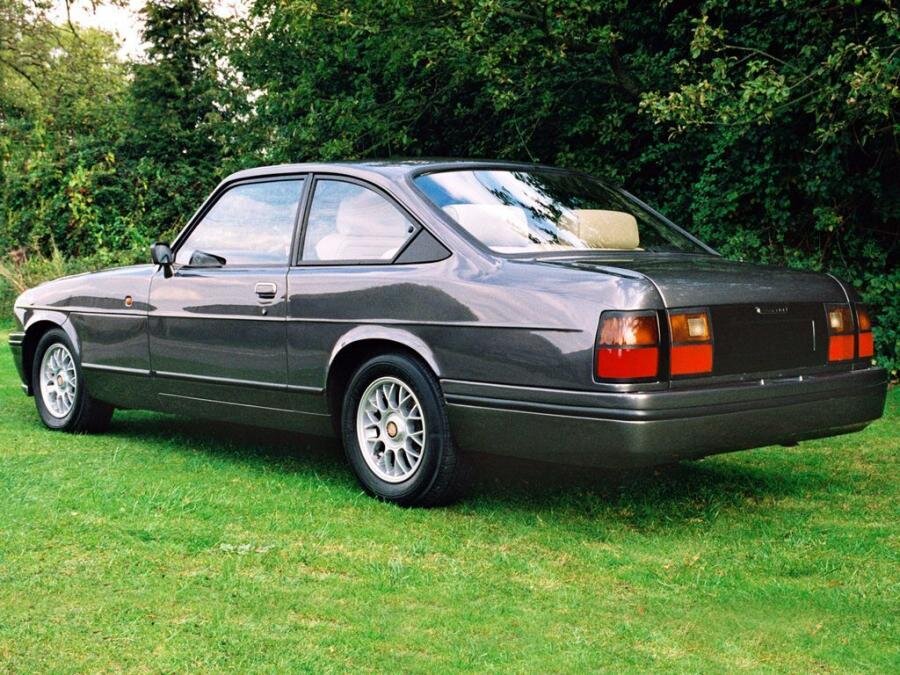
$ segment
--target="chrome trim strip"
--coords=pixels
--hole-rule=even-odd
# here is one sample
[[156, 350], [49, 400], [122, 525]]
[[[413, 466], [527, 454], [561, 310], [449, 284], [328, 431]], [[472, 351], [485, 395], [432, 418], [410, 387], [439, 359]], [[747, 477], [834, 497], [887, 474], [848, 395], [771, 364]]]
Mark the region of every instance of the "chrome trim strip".
[[224, 378], [164, 371], [152, 371], [148, 370], [90, 363], [81, 363], [83, 369], [92, 371], [105, 372], [142, 376], [150, 376], [187, 381], [193, 381], [238, 386], [243, 386], [275, 390], [283, 390], [298, 393], [307, 393], [320, 395], [324, 392], [324, 388], [311, 386], [297, 385], [287, 385], [229, 378]]
[[306, 393], [322, 394], [325, 390], [324, 387], [318, 387], [302, 385], [288, 385], [287, 387], [288, 391]]
[[129, 310], [124, 310], [93, 308], [39, 305], [35, 304], [22, 308], [24, 309], [48, 311], [75, 314], [95, 314], [113, 316], [128, 316], [136, 318], [145, 318], [148, 312], [135, 309]]
[[835, 282], [840, 289], [844, 297], [847, 304], [852, 306], [852, 301], [846, 288], [843, 282], [837, 277], [829, 272], [824, 273]]
[[90, 363], [82, 363], [81, 365], [82, 369], [86, 370], [134, 375], [143, 376], [151, 376], [151, 371], [144, 369], [132, 368]]
[[[191, 320], [228, 321], [248, 321], [277, 322], [284, 323], [287, 319], [283, 316], [253, 315], [205, 314], [171, 313], [164, 313], [152, 312], [145, 316], [149, 319], [168, 319]], [[272, 303], [264, 304], [257, 304], [254, 300], [254, 307], [264, 308], [268, 310], [272, 308]]]
[[258, 388], [282, 390], [286, 389], [286, 385], [266, 382], [245, 380], [230, 378], [181, 373], [166, 371], [153, 371], [153, 375], [161, 378], [203, 382], [218, 384], [246, 386]]
[[318, 387], [298, 385], [287, 385], [229, 378], [224, 378], [164, 371], [152, 371], [148, 370], [90, 363], [82, 363], [82, 368], [86, 370], [143, 376], [150, 376], [187, 381], [194, 381], [239, 386], [243, 386], [302, 393], [320, 394], [324, 393], [324, 388]]
[[544, 326], [497, 324], [468, 321], [437, 321], [390, 319], [334, 319], [322, 318], [288, 317], [287, 322], [292, 323], [317, 323], [340, 324], [369, 325], [405, 326], [449, 327], [536, 331], [574, 333], [582, 333], [583, 329], [558, 326]]
[[516, 325], [487, 323], [472, 321], [431, 321], [381, 318], [382, 319], [346, 319], [295, 317], [231, 315], [223, 314], [200, 314], [145, 312], [122, 310], [109, 310], [43, 306], [35, 305], [29, 308], [77, 314], [88, 314], [142, 318], [210, 320], [268, 321], [274, 322], [335, 324], [403, 326], [452, 327], [490, 329], [540, 331], [548, 332], [577, 333], [584, 332], [579, 328], [556, 326]]

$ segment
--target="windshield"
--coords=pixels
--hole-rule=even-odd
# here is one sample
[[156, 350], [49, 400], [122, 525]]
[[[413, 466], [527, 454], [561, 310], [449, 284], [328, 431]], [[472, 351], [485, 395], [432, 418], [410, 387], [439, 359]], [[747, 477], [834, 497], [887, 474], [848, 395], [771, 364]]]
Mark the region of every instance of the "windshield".
[[585, 175], [560, 171], [479, 169], [442, 171], [418, 176], [414, 182], [433, 203], [478, 240], [496, 252], [507, 253], [577, 250], [612, 250], [708, 253], [704, 248], [622, 193], [611, 189]]

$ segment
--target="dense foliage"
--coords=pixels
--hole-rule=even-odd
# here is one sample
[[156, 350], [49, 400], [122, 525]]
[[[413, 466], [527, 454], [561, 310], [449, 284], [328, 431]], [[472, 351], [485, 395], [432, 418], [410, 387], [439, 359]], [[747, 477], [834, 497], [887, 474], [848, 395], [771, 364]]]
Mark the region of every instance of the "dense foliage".
[[131, 258], [151, 240], [179, 228], [211, 185], [233, 168], [266, 162], [404, 155], [476, 156], [526, 159], [586, 169], [629, 187], [730, 257], [832, 271], [856, 285], [879, 313], [878, 348], [882, 362], [897, 368], [900, 331], [900, 270], [897, 265], [900, 210], [897, 109], [900, 98], [900, 19], [889, 2], [840, 0], [628, 3], [621, 0], [317, 0], [254, 0], [245, 20], [219, 20], [203, 0], [153, 0], [145, 8], [148, 55], [142, 64], [118, 64], [107, 36], [50, 25], [37, 4], [0, 0], [0, 15], [25, 28], [0, 32], [0, 249], [36, 254], [57, 243], [64, 255], [106, 261]]

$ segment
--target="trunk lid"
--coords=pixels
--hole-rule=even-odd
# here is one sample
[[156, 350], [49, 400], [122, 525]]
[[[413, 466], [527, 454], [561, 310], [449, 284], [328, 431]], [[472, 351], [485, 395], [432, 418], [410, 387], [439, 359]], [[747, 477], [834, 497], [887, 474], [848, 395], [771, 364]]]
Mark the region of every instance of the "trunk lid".
[[829, 275], [729, 261], [715, 256], [638, 253], [621, 256], [585, 257], [541, 261], [605, 273], [640, 274], [656, 287], [667, 309], [701, 307], [710, 308], [714, 345], [713, 376], [786, 373], [827, 365], [828, 339], [825, 303], [847, 303], [844, 288]]

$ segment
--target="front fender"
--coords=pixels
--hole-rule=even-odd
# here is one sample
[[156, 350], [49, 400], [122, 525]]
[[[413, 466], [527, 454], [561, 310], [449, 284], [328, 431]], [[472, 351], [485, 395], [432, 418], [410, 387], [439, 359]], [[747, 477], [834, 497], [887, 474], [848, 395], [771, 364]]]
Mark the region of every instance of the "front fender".
[[[62, 329], [67, 334], [79, 357], [81, 353], [81, 343], [79, 337], [72, 324], [67, 313], [49, 310], [33, 310], [25, 308], [23, 319], [24, 332], [26, 336], [25, 343], [28, 344], [33, 338], [36, 329], [45, 324], [51, 324]], [[43, 333], [43, 330], [39, 330], [38, 333]]]
[[16, 310], [19, 321], [23, 327], [22, 332], [10, 336], [10, 345], [19, 375], [22, 382], [24, 391], [29, 395], [34, 394], [31, 379], [32, 365], [37, 345], [40, 338], [46, 331], [56, 328], [62, 329], [69, 338], [74, 348], [76, 358], [80, 358], [81, 350], [81, 344], [79, 337], [66, 313], [49, 310], [34, 310], [27, 307], [16, 306]]

